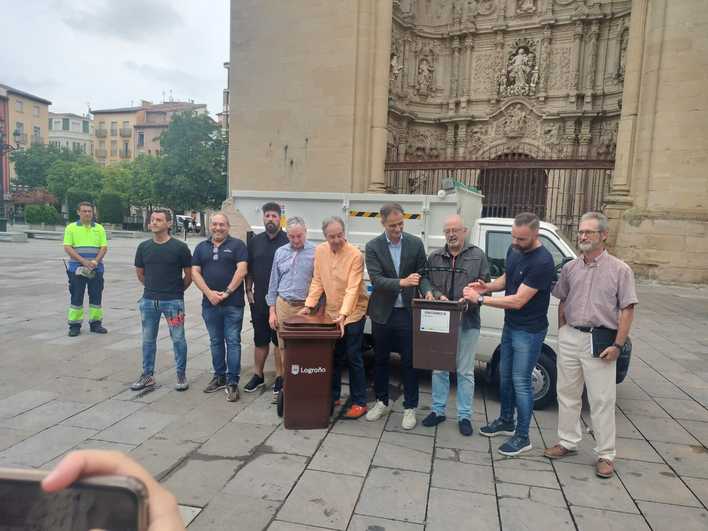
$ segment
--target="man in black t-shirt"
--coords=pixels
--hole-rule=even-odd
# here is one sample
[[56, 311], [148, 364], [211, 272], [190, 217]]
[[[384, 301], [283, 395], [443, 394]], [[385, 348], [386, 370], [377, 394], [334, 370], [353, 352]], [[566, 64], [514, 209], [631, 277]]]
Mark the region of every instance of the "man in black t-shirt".
[[169, 229], [172, 218], [169, 210], [157, 210], [152, 212], [150, 220], [150, 228], [153, 234], [152, 239], [141, 242], [136, 252], [134, 265], [138, 279], [144, 286], [144, 292], [139, 304], [141, 314], [142, 330], [143, 373], [131, 386], [131, 390], [138, 390], [154, 386], [155, 382], [153, 375], [160, 318], [164, 314], [173, 344], [177, 376], [176, 390], [183, 391], [189, 387], [186, 376], [187, 345], [185, 337], [184, 324], [185, 319], [184, 292], [191, 283], [191, 252], [186, 244], [170, 236]]
[[[544, 248], [538, 237], [540, 223], [538, 217], [531, 213], [521, 213], [515, 219], [512, 228], [512, 244], [507, 254], [505, 273], [490, 283], [480, 281], [471, 283], [463, 292], [464, 297], [471, 303], [505, 309], [505, 321], [502, 334], [499, 364], [501, 409], [500, 417], [479, 430], [483, 436], [507, 435], [512, 437], [498, 448], [500, 454], [513, 457], [532, 448], [529, 438], [529, 426], [533, 409], [532, 372], [538, 360], [548, 327], [547, 311], [549, 306], [551, 286], [555, 272], [554, 261], [549, 251]], [[483, 294], [501, 290], [505, 288], [505, 297], [485, 297]], [[514, 406], [517, 411], [517, 422], [514, 424]]]
[[[276, 249], [289, 243], [286, 233], [281, 228], [281, 207], [276, 203], [270, 202], [263, 205], [262, 209], [265, 232], [255, 235], [248, 243], [248, 275], [246, 281], [246, 292], [250, 305], [251, 315], [254, 332], [255, 356], [254, 374], [250, 380], [244, 387], [244, 391], [253, 392], [265, 385], [264, 376], [264, 369], [271, 341], [278, 350], [277, 332], [270, 327], [269, 320], [269, 307], [265, 299], [268, 291], [273, 261]], [[276, 350], [275, 360], [276, 378], [273, 388], [274, 395], [278, 394], [282, 386], [282, 358]]]
[[247, 247], [242, 241], [229, 235], [230, 224], [227, 216], [221, 212], [212, 215], [210, 225], [211, 237], [196, 246], [192, 260], [192, 272], [195, 285], [204, 293], [202, 304], [202, 315], [209, 334], [214, 376], [205, 389], [204, 393], [211, 393], [225, 388], [227, 401], [234, 402], [239, 398], [238, 382], [240, 377], [241, 355], [241, 336], [244, 308], [244, 294], [243, 281], [247, 272]]

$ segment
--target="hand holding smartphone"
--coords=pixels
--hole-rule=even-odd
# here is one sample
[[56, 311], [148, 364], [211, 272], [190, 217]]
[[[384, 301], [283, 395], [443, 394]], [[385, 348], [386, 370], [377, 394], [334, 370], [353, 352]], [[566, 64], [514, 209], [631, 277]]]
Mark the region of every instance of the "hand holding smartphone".
[[142, 466], [120, 452], [83, 450], [70, 453], [49, 473], [31, 470], [0, 470], [0, 531], [49, 530], [55, 531], [72, 530], [86, 531], [100, 529], [127, 531], [162, 531], [185, 530], [174, 496], [157, 482]]

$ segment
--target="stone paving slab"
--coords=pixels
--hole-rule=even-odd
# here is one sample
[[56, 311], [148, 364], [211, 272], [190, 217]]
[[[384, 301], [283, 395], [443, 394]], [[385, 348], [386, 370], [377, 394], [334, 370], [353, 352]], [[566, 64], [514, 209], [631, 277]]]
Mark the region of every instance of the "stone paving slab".
[[214, 497], [189, 526], [189, 531], [234, 531], [234, 529], [255, 530], [265, 529], [278, 509], [279, 503], [260, 499], [253, 497], [237, 497], [227, 493], [221, 493]]
[[100, 440], [124, 443], [138, 445], [157, 433], [163, 428], [175, 420], [176, 416], [140, 410], [138, 411], [97, 434], [94, 438]]
[[380, 441], [372, 463], [377, 466], [430, 473], [434, 443], [432, 438], [407, 433], [391, 432], [384, 432]]
[[307, 459], [301, 456], [273, 453], [265, 453], [255, 456], [242, 467], [223, 489], [223, 492], [230, 493], [236, 496], [256, 497], [263, 500], [283, 502], [302, 473], [305, 467]]
[[339, 530], [344, 530], [347, 526], [352, 513], [363, 482], [363, 478], [312, 470], [308, 470], [302, 476], [278, 514], [278, 519], [298, 523]]
[[433, 472], [431, 478], [431, 487], [434, 487], [493, 495], [495, 494], [494, 470], [489, 466], [459, 463], [443, 460], [435, 460], [433, 467]]
[[570, 505], [607, 509], [630, 513], [638, 512], [633, 500], [616, 476], [609, 479], [598, 478], [595, 474], [594, 467], [570, 463], [556, 462], [553, 465], [555, 469], [563, 491]]
[[499, 507], [502, 529], [519, 530], [534, 530], [539, 528], [537, 522], [543, 521], [547, 529], [560, 530], [574, 530], [575, 526], [570, 512], [560, 491], [506, 484], [501, 486], [499, 493]]
[[431, 486], [428, 507], [428, 515], [426, 525], [426, 530], [433, 531], [439, 531], [461, 529], [460, 523], [467, 522], [477, 531], [491, 531], [501, 529], [498, 516], [496, 500], [494, 496], [475, 493], [442, 489]]
[[77, 402], [73, 402], [57, 400], [53, 400], [38, 407], [9, 419], [0, 420], [0, 426], [10, 428], [34, 432], [38, 432], [54, 425], [88, 408], [88, 404]]
[[430, 478], [429, 474], [402, 470], [375, 467], [370, 470], [363, 491], [356, 508], [358, 514], [419, 523], [425, 523], [426, 501]]
[[4, 451], [0, 457], [0, 462], [7, 464], [18, 464], [39, 467], [67, 451], [84, 440], [89, 438], [96, 434], [95, 430], [58, 425], [50, 428], [28, 438]]
[[347, 531], [423, 531], [424, 527], [422, 524], [417, 524], [386, 519], [364, 516], [355, 514], [352, 518]]
[[369, 469], [373, 455], [379, 442], [373, 439], [331, 433], [327, 436], [309, 464], [309, 469], [364, 477]]
[[6, 418], [13, 417], [40, 406], [56, 398], [56, 394], [51, 392], [36, 390], [28, 390], [0, 400], [0, 418]]
[[166, 439], [157, 435], [147, 440], [130, 452], [131, 456], [139, 462], [152, 474], [157, 478], [161, 479], [170, 471], [180, 464], [185, 458], [199, 447], [199, 443], [188, 441]]
[[71, 417], [62, 422], [66, 425], [98, 430], [102, 430], [107, 428], [142, 408], [145, 404], [116, 400], [106, 400]]
[[237, 469], [241, 466], [242, 462], [238, 460], [228, 459], [215, 459], [197, 454], [191, 454], [177, 469], [170, 473], [164, 484], [177, 498], [181, 502], [189, 505], [203, 507], [222, 490], [224, 486], [234, 475]]
[[604, 531], [650, 531], [650, 528], [643, 516], [636, 514], [631, 514], [591, 508], [574, 506], [571, 509], [576, 524], [579, 531], [594, 531], [601, 529]]
[[705, 531], [708, 520], [708, 512], [704, 507], [698, 508], [684, 507], [648, 502], [639, 500], [638, 504], [642, 512], [646, 517], [651, 527], [654, 531], [676, 531], [677, 525], [681, 531]]
[[[265, 442], [265, 444], [272, 452], [281, 453], [287, 453], [311, 457], [315, 452], [328, 432], [326, 429], [314, 430], [287, 430], [281, 425], [274, 431], [271, 434]], [[347, 421], [342, 424], [348, 424]]]
[[623, 484], [634, 500], [640, 500], [688, 506], [699, 506], [700, 502], [690, 491], [674, 472], [666, 464], [639, 462], [641, 461], [627, 461], [618, 459], [616, 465]]

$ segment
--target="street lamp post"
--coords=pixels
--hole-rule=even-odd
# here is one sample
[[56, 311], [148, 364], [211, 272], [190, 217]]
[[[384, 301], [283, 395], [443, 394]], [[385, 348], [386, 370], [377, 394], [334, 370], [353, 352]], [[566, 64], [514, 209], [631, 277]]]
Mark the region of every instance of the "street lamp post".
[[[4, 159], [10, 152], [16, 150], [16, 147], [4, 142], [4, 130], [0, 127], [0, 232], [7, 232], [7, 220], [5, 217], [5, 195], [9, 190], [6, 191], [4, 185], [4, 165], [5, 167]], [[19, 136], [19, 132], [15, 131], [14, 136], [17, 143]]]

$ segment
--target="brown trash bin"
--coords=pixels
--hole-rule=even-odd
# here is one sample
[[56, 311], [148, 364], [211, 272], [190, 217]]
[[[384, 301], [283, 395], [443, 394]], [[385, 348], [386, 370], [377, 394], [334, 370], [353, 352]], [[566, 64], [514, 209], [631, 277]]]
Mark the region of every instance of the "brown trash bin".
[[456, 358], [459, 344], [462, 313], [466, 307], [466, 302], [413, 299], [412, 303], [413, 315], [413, 367], [419, 369], [456, 371]]
[[332, 410], [333, 353], [336, 341], [340, 338], [340, 331], [335, 323], [322, 315], [306, 316], [297, 315], [287, 319], [282, 323], [279, 333], [284, 341], [284, 381], [278, 404], [278, 414], [283, 417], [285, 429], [319, 429], [328, 427]]

